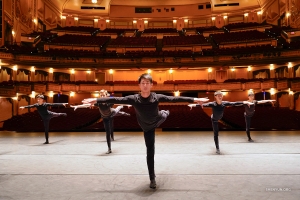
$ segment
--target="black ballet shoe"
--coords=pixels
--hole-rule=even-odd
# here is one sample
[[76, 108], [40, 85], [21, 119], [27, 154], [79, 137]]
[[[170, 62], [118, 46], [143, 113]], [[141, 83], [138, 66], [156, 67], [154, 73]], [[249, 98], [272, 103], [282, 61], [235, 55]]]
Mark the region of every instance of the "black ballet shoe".
[[42, 144], [49, 144], [49, 141], [47, 141]]
[[219, 154], [220, 154], [220, 149], [216, 149], [216, 153]]
[[105, 153], [108, 154], [112, 153], [111, 149], [110, 149]]
[[114, 137], [112, 135], [111, 140], [114, 141]]
[[155, 179], [151, 179], [153, 180], [150, 180], [150, 188], [152, 189], [156, 189], [156, 185], [157, 187]]
[[247, 140], [250, 142], [254, 142], [254, 140], [252, 140], [251, 138]]

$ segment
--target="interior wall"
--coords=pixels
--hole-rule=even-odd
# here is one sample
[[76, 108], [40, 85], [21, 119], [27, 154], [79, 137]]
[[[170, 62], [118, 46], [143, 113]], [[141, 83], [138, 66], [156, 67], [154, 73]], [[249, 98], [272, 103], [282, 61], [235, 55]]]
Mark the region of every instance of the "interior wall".
[[0, 121], [3, 121], [9, 119], [13, 116], [12, 109], [12, 104], [5, 98], [0, 98]]

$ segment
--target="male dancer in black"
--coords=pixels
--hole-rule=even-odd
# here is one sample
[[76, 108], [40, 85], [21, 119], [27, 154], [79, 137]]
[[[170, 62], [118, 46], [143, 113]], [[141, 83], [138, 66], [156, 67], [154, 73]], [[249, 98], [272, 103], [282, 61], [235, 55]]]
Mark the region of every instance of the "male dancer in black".
[[218, 137], [219, 131], [218, 122], [223, 116], [224, 110], [226, 106], [235, 106], [244, 104], [253, 105], [253, 103], [247, 101], [235, 102], [222, 101], [223, 95], [221, 91], [216, 91], [214, 94], [216, 101], [207, 103], [201, 105], [193, 104], [187, 105], [191, 108], [197, 106], [208, 107], [212, 107], [213, 113], [211, 116], [212, 125], [214, 133], [214, 140], [216, 148], [216, 153], [219, 154], [220, 154], [219, 143]]
[[[108, 147], [108, 151], [105, 153], [108, 154], [112, 153], [111, 146], [111, 140], [114, 141], [114, 137], [113, 130], [114, 130], [113, 125], [114, 116], [130, 116], [130, 114], [125, 112], [120, 111], [123, 107], [123, 105], [117, 106], [116, 108], [112, 108], [113, 104], [107, 103], [97, 103], [94, 105], [99, 107], [99, 109], [100, 113], [103, 120], [104, 126], [106, 133], [106, 139]], [[110, 95], [107, 91], [102, 89], [99, 93], [101, 99], [102, 98], [110, 96]], [[74, 106], [70, 106], [73, 107], [75, 111], [78, 108], [83, 108], [90, 107], [90, 104], [84, 104], [82, 105]], [[131, 104], [126, 106], [130, 106], [131, 108]]]
[[250, 134], [250, 129], [251, 119], [255, 112], [255, 105], [258, 104], [266, 103], [276, 101], [274, 100], [259, 100], [261, 101], [254, 100], [254, 93], [251, 89], [248, 93], [248, 102], [250, 102], [254, 104], [252, 105], [248, 105], [244, 104], [245, 110], [244, 114], [246, 126], [246, 133], [248, 137], [248, 141], [250, 142], [254, 142], [251, 137]]
[[159, 102], [193, 102], [202, 103], [208, 101], [208, 99], [204, 98], [176, 97], [153, 93], [155, 92], [150, 92], [153, 85], [152, 78], [150, 74], [143, 74], [139, 77], [138, 81], [141, 92], [140, 94], [131, 95], [123, 97], [107, 98], [97, 98], [85, 99], [81, 102], [89, 104], [108, 102], [106, 103], [128, 104], [132, 105], [134, 108], [137, 116], [137, 120], [144, 132], [144, 137], [147, 150], [147, 162], [150, 181], [150, 188], [155, 189], [156, 185], [154, 167], [155, 141], [155, 128], [165, 121], [166, 117], [169, 115], [169, 111], [159, 111], [158, 106]]
[[49, 125], [51, 118], [61, 116], [67, 116], [67, 114], [65, 113], [58, 113], [52, 112], [47, 109], [48, 106], [64, 106], [69, 103], [47, 103], [43, 100], [45, 99], [44, 95], [40, 95], [42, 94], [36, 96], [36, 98], [38, 103], [32, 105], [24, 106], [20, 107], [20, 109], [37, 107], [37, 110], [42, 118], [44, 125], [45, 130], [45, 134], [46, 142], [43, 144], [49, 144]]

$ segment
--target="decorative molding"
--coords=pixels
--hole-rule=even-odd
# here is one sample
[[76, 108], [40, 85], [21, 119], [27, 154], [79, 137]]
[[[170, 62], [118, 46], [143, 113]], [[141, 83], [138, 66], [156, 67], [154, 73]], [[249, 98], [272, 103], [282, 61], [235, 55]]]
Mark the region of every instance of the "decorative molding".
[[11, 17], [12, 26], [14, 26], [15, 10], [15, 0], [12, 0], [12, 14], [11, 12], [12, 19]]

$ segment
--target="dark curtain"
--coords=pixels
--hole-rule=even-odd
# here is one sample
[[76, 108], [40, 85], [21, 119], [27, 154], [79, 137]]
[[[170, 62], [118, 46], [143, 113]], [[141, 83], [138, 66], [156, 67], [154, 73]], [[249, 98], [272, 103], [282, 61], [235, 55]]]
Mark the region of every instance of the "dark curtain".
[[271, 96], [269, 92], [258, 92], [260, 93], [255, 93], [255, 99], [258, 100], [264, 100], [264, 95], [266, 100], [271, 98]]
[[27, 75], [29, 75], [30, 71], [25, 69], [18, 69], [17, 74], [17, 75], [21, 72], [23, 72]]
[[68, 103], [69, 96], [67, 95], [59, 94], [55, 94], [53, 97], [53, 103]]

